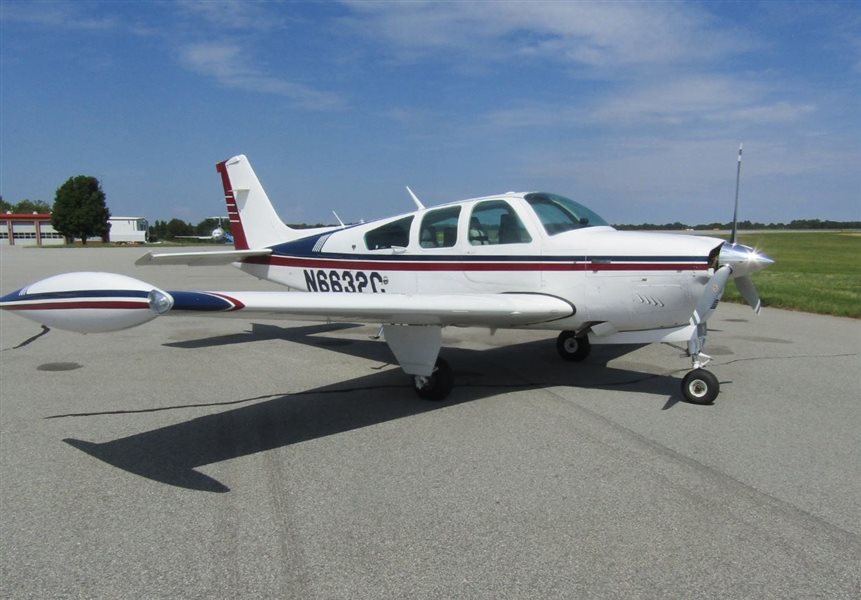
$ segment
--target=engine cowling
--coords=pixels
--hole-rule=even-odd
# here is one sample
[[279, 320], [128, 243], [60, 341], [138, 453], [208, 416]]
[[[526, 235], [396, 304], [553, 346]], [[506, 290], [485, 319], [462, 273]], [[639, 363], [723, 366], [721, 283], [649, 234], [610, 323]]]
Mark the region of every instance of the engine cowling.
[[49, 327], [82, 333], [97, 333], [123, 330], [143, 324], [170, 310], [173, 305], [173, 299], [169, 294], [145, 282], [124, 275], [100, 272], [75, 272], [53, 276], [27, 286], [0, 298], [0, 309], [9, 311]]

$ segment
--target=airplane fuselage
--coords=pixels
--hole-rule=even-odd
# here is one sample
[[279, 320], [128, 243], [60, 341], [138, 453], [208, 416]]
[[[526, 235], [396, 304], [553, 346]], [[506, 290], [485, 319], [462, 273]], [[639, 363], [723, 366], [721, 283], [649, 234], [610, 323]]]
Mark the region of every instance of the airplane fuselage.
[[678, 234], [617, 231], [603, 223], [563, 223], [549, 220], [559, 215], [544, 217], [534, 208], [536, 194], [509, 193], [436, 207], [360, 225], [316, 231], [311, 236], [272, 246], [272, 255], [249, 258], [238, 265], [243, 271], [299, 291], [330, 293], [407, 294], [530, 293], [559, 297], [574, 305], [575, 313], [567, 319], [533, 325], [543, 329], [579, 329], [590, 323], [611, 322], [619, 331], [675, 327], [686, 324], [714, 268], [716, 255], [724, 241], [719, 239]]

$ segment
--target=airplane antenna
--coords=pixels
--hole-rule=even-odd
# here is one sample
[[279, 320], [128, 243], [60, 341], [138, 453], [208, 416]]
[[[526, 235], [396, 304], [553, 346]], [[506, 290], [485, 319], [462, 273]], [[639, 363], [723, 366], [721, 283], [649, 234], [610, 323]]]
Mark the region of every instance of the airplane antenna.
[[409, 186], [406, 186], [406, 189], [415, 203], [418, 209], [420, 210], [424, 210], [426, 208], [423, 204], [410, 188]]
[[740, 143], [738, 154], [737, 169], [737, 175], [735, 195], [735, 202], [733, 219], [730, 243], [735, 245], [737, 236], [738, 201], [739, 195], [740, 172], [741, 168], [743, 144]]
[[342, 228], [346, 227], [344, 223], [340, 218], [337, 213], [333, 210], [332, 211], [333, 215], [334, 215], [338, 222], [341, 228]]

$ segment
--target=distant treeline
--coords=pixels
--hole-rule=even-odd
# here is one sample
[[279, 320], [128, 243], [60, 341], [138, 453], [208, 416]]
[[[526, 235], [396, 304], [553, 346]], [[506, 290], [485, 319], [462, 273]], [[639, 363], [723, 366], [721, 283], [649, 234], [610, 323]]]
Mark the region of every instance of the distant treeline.
[[[156, 220], [149, 228], [149, 240], [155, 241], [187, 236], [206, 236], [211, 234], [216, 227], [220, 227], [228, 233], [232, 233], [228, 219], [207, 218], [194, 225], [189, 222], [174, 218], [168, 221], [162, 220]], [[323, 224], [289, 224], [290, 228], [303, 229], [328, 226]]]
[[[822, 229], [861, 229], [861, 221], [838, 221], [814, 219], [797, 219], [787, 223], [771, 223], [767, 224], [748, 221], [739, 221], [738, 230], [804, 230], [809, 229], [813, 230]], [[617, 229], [625, 230], [732, 230], [732, 222], [689, 225], [679, 222], [660, 225], [644, 223], [639, 225], [626, 224], [614, 225]]]
[[[210, 234], [214, 228], [219, 226], [230, 233], [230, 223], [225, 219], [221, 221], [208, 218], [195, 225], [178, 219], [171, 219], [170, 221], [156, 220], [149, 228], [150, 240], [161, 240], [184, 236], [204, 236]], [[861, 221], [837, 221], [813, 219], [792, 220], [789, 224], [779, 223], [766, 224], [742, 220], [738, 225], [740, 230], [781, 230], [828, 229], [832, 230], [851, 229], [861, 229]], [[628, 224], [614, 225], [617, 229], [624, 230], [731, 230], [732, 222], [690, 225], [679, 222], [660, 225], [647, 223], [638, 225]], [[289, 227], [296, 229], [331, 227], [331, 224], [318, 223], [314, 224], [298, 223], [290, 223]]]

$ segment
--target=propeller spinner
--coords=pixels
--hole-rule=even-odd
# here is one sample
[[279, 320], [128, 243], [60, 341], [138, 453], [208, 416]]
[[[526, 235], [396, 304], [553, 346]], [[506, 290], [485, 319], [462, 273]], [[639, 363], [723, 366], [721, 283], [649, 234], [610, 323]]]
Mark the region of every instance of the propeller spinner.
[[732, 277], [739, 291], [746, 301], [758, 315], [761, 309], [761, 302], [757, 291], [751, 279], [750, 275], [774, 263], [774, 260], [752, 248], [738, 243], [729, 243], [722, 246], [718, 259], [720, 267], [729, 266], [732, 271]]

